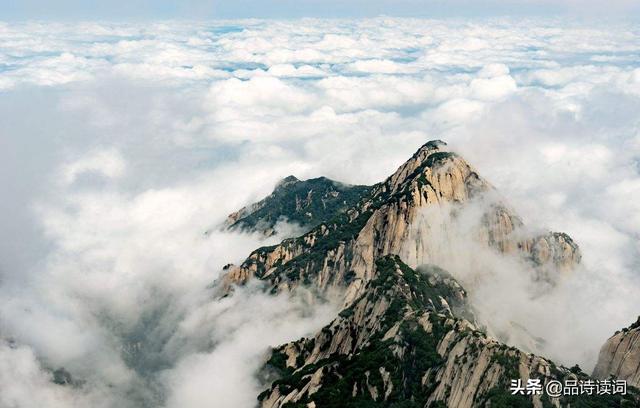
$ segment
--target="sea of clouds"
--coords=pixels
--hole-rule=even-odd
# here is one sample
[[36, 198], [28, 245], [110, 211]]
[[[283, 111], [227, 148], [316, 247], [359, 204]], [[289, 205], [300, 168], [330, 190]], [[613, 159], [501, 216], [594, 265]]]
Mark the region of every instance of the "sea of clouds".
[[[217, 300], [209, 288], [227, 262], [240, 263], [255, 247], [276, 243], [279, 237], [223, 232], [216, 229], [229, 213], [268, 194], [280, 178], [293, 174], [302, 179], [324, 175], [347, 183], [370, 184], [383, 180], [427, 140], [443, 139], [470, 161], [500, 192], [530, 226], [568, 232], [582, 248], [584, 267], [558, 291], [565, 296], [545, 308], [514, 296], [508, 275], [501, 271], [500, 290], [491, 306], [507, 305], [512, 319], [534, 323], [528, 330], [558, 345], [548, 353], [564, 364], [580, 363], [589, 370], [604, 339], [640, 314], [640, 236], [640, 27], [636, 25], [587, 25], [556, 20], [426, 20], [379, 18], [359, 20], [326, 20], [126, 23], [0, 23], [0, 384], [0, 406], [37, 407], [156, 407], [252, 407], [261, 385], [256, 373], [268, 348], [312, 333], [335, 316], [337, 304], [309, 305], [306, 297], [265, 296], [258, 285], [239, 290], [234, 297]], [[63, 367], [75, 378], [72, 387], [51, 384], [52, 370]]]

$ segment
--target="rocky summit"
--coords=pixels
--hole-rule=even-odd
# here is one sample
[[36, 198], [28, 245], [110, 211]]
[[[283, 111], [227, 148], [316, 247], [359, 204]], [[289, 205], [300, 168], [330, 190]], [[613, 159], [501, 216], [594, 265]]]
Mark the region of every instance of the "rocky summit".
[[[487, 334], [477, 322], [465, 289], [453, 276], [435, 264], [442, 258], [442, 235], [456, 235], [450, 224], [467, 208], [478, 208], [478, 214], [466, 239], [478, 246], [529, 264], [533, 279], [553, 283], [563, 275], [573, 273], [582, 258], [577, 244], [566, 234], [529, 229], [473, 167], [441, 141], [429, 141], [385, 180], [373, 186], [347, 186], [325, 179], [302, 181], [290, 176], [282, 181], [271, 196], [230, 216], [227, 227], [269, 231], [275, 220], [289, 220], [309, 229], [304, 235], [286, 239], [277, 245], [256, 249], [241, 265], [229, 265], [218, 283], [225, 295], [252, 279], [262, 280], [270, 293], [293, 292], [304, 286], [320, 298], [329, 293], [342, 293], [342, 312], [315, 335], [273, 348], [261, 373], [266, 390], [257, 397], [261, 407], [483, 407], [638, 406], [639, 398], [633, 389], [626, 395], [513, 395], [509, 389], [511, 380], [539, 379], [543, 386], [551, 381], [590, 380], [577, 366], [569, 370], [544, 358], [501, 343]], [[446, 215], [436, 229], [434, 213]]]

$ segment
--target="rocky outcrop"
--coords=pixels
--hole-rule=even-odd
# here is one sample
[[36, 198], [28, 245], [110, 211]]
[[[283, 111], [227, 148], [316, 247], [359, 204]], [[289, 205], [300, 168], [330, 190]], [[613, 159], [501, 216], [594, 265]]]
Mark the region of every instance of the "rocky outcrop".
[[569, 271], [581, 261], [581, 254], [576, 243], [567, 234], [554, 232], [550, 233], [525, 240], [519, 243], [520, 247], [524, 252], [529, 254], [531, 259], [535, 265], [546, 267], [556, 267], [564, 272]]
[[[539, 379], [543, 385], [552, 380], [585, 379], [586, 375], [577, 369], [569, 370], [543, 358], [522, 352], [487, 337], [473, 322], [473, 315], [466, 302], [466, 291], [443, 270], [431, 268], [418, 272], [410, 268], [395, 255], [377, 259], [373, 278], [366, 286], [361, 297], [312, 338], [305, 338], [279, 347], [272, 352], [265, 368], [271, 386], [258, 397], [263, 408], [291, 406], [342, 407], [378, 406], [441, 407], [467, 408], [481, 406], [568, 406], [570, 402], [563, 398], [551, 398], [540, 395], [512, 395], [509, 391], [510, 379]], [[629, 396], [629, 402], [636, 401], [634, 396]], [[618, 404], [624, 398], [617, 397]]]
[[619, 379], [628, 381], [628, 385], [640, 388], [640, 316], [637, 321], [627, 328], [623, 329], [607, 340], [600, 351], [598, 361], [593, 373], [594, 378], [605, 379], [612, 376]]
[[579, 249], [567, 235], [552, 233], [542, 236], [532, 236], [526, 233], [522, 221], [500, 202], [492, 186], [486, 181], [463, 159], [455, 153], [447, 151], [444, 142], [434, 141], [424, 145], [387, 180], [369, 188], [356, 204], [317, 226], [301, 237], [285, 240], [279, 245], [261, 248], [253, 252], [242, 265], [231, 267], [223, 279], [226, 285], [241, 284], [253, 276], [269, 281], [275, 291], [288, 290], [301, 284], [311, 284], [322, 291], [335, 286], [347, 287], [347, 304], [357, 298], [372, 275], [374, 260], [388, 254], [397, 254], [411, 266], [433, 263], [439, 250], [438, 242], [442, 239], [441, 235], [432, 233], [434, 221], [423, 213], [435, 208], [449, 217], [455, 217], [457, 212], [476, 204], [482, 209], [475, 231], [463, 239], [472, 239], [498, 251], [520, 257], [538, 268], [545, 268], [544, 276], [553, 276], [553, 269], [570, 270], [580, 259]]
[[[553, 398], [537, 395], [510, 395], [510, 379], [540, 379], [543, 385], [551, 380], [588, 379], [577, 366], [569, 370], [541, 357], [518, 350], [487, 336], [477, 323], [463, 287], [447, 273], [433, 264], [444, 255], [442, 245], [461, 240], [474, 243], [471, 247], [509, 256], [531, 267], [533, 279], [545, 279], [552, 282], [559, 274], [569, 272], [580, 260], [580, 251], [569, 236], [559, 233], [531, 234], [518, 216], [502, 202], [492, 186], [458, 155], [447, 150], [444, 142], [434, 141], [426, 144], [385, 181], [369, 187], [349, 208], [324, 212], [323, 221], [301, 236], [283, 240], [280, 244], [256, 249], [240, 266], [228, 265], [220, 286], [229, 295], [233, 286], [256, 278], [262, 280], [272, 293], [292, 291], [303, 285], [321, 297], [335, 288], [344, 294], [342, 312], [316, 335], [276, 347], [268, 356], [262, 376], [266, 390], [258, 397], [262, 407], [487, 407], [549, 407], [582, 406], [580, 396]], [[635, 407], [638, 402], [637, 394], [627, 396], [591, 397], [588, 406], [620, 406], [623, 400]], [[260, 202], [257, 210], [234, 217], [236, 223], [254, 213], [256, 225], [261, 221], [260, 211], [267, 206]], [[471, 229], [461, 232], [455, 225], [459, 219]], [[287, 183], [295, 187], [298, 179], [289, 179]], [[269, 211], [271, 218], [282, 210]], [[469, 223], [468, 214], [476, 215]]]

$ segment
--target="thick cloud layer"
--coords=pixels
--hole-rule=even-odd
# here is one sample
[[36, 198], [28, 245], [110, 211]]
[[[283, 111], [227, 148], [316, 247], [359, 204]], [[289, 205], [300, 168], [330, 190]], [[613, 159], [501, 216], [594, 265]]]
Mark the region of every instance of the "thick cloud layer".
[[420, 17], [455, 17], [510, 16], [552, 16], [561, 15], [634, 17], [640, 9], [634, 0], [610, 0], [606, 2], [594, 0], [485, 0], [481, 2], [470, 0], [450, 0], [446, 1], [426, 0], [299, 0], [295, 1], [269, 0], [250, 1], [246, 0], [140, 0], [131, 1], [114, 0], [107, 3], [94, 0], [59, 0], [54, 3], [44, 0], [23, 0], [15, 2], [5, 0], [2, 4], [2, 14], [4, 18], [23, 19], [105, 19], [110, 20], [164, 18], [272, 18], [326, 17], [333, 18], [373, 17], [382, 15]]
[[[269, 193], [279, 178], [292, 174], [302, 178], [324, 175], [350, 183], [372, 183], [382, 180], [427, 140], [438, 138], [448, 141], [488, 178], [531, 226], [568, 232], [582, 247], [584, 267], [553, 294], [552, 308], [513, 296], [522, 282], [498, 271], [494, 286], [476, 288], [478, 300], [491, 287], [496, 301], [485, 303], [486, 310], [508, 304], [512, 321], [525, 322], [533, 335], [552, 339], [547, 351], [562, 363], [591, 365], [599, 345], [614, 331], [634, 320], [640, 308], [637, 301], [640, 217], [640, 130], [640, 64], [637, 26], [594, 27], [565, 25], [549, 20], [466, 22], [380, 18], [371, 20], [235, 21], [222, 23], [88, 24], [0, 24], [0, 221], [0, 338], [0, 404], [26, 406], [251, 406], [260, 385], [254, 374], [267, 347], [308, 334], [329, 321], [336, 307], [330, 303], [309, 308], [307, 295], [292, 299], [263, 296], [257, 287], [218, 302], [207, 288], [227, 262], [239, 262], [255, 247], [275, 242], [257, 236], [223, 233], [215, 228], [227, 214]], [[63, 366], [72, 375], [74, 386], [51, 385], [52, 371]], [[549, 332], [578, 323], [560, 336]], [[566, 354], [573, 344], [581, 353]]]

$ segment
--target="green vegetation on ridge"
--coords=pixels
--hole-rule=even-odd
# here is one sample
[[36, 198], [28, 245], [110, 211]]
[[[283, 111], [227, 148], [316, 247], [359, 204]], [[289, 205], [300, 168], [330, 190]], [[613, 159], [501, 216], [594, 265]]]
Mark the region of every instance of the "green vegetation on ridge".
[[298, 224], [306, 229], [310, 229], [321, 223], [325, 222], [354, 205], [370, 190], [370, 186], [352, 185], [342, 184], [323, 177], [301, 181], [291, 175], [283, 180], [269, 196], [255, 204], [256, 210], [238, 220], [230, 226], [231, 228], [267, 230], [274, 227], [278, 221], [283, 220]]

